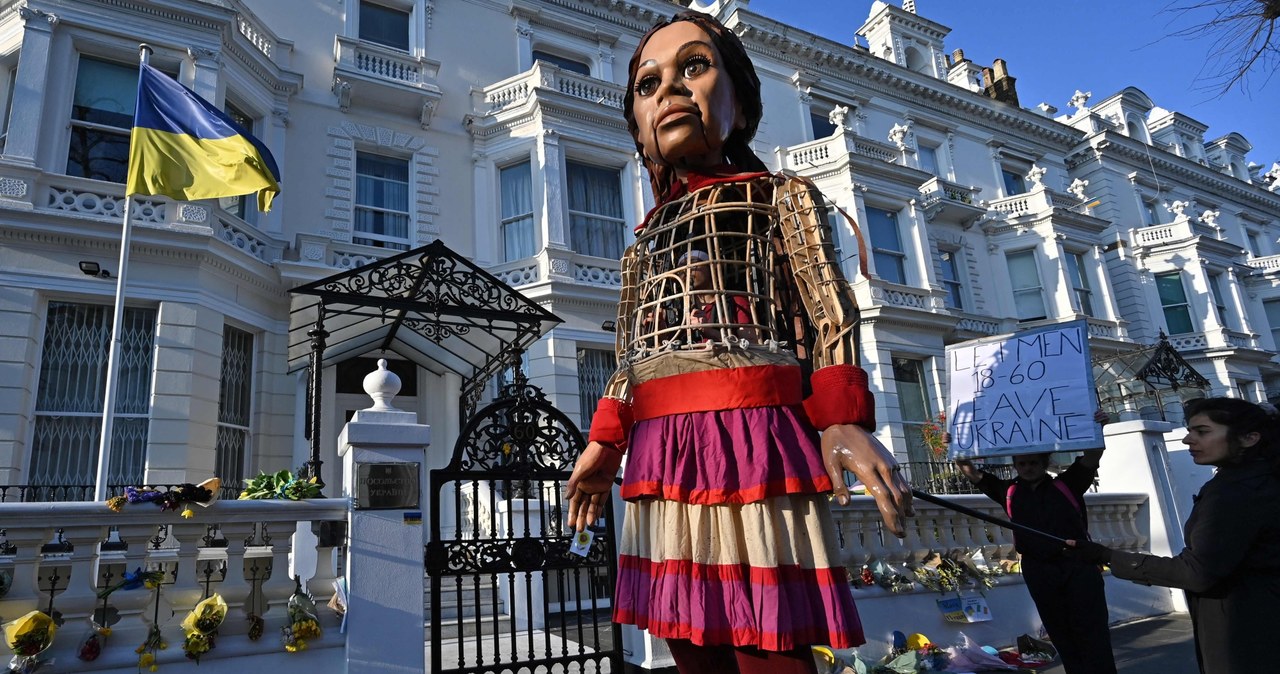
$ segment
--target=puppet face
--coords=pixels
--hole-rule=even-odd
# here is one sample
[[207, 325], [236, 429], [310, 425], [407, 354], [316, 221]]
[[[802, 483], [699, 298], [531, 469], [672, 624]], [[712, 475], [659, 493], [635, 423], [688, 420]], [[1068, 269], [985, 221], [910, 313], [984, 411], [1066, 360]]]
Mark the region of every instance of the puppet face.
[[[1226, 425], [1215, 422], [1205, 413], [1193, 415], [1187, 422], [1187, 433], [1182, 440], [1188, 447], [1188, 452], [1196, 464], [1220, 466], [1228, 462], [1238, 450], [1234, 451], [1230, 428]], [[1260, 437], [1258, 433], [1249, 433], [1238, 438], [1236, 443], [1241, 449], [1251, 447], [1259, 441]]]
[[637, 140], [649, 160], [681, 170], [717, 166], [723, 162], [723, 146], [731, 131], [745, 127], [745, 118], [735, 97], [732, 83], [719, 52], [702, 29], [689, 21], [678, 21], [655, 32], [644, 47], [634, 79], [634, 115], [637, 126]]

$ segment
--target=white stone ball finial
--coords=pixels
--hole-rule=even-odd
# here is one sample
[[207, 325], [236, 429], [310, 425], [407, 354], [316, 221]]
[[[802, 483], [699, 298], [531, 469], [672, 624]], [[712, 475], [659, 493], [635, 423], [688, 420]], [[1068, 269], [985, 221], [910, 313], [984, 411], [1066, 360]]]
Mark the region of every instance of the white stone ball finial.
[[386, 369], [388, 364], [387, 359], [379, 359], [377, 364], [378, 369], [366, 375], [363, 381], [363, 387], [366, 393], [372, 398], [375, 404], [370, 410], [381, 411], [396, 410], [390, 403], [401, 389], [401, 381], [397, 374]]

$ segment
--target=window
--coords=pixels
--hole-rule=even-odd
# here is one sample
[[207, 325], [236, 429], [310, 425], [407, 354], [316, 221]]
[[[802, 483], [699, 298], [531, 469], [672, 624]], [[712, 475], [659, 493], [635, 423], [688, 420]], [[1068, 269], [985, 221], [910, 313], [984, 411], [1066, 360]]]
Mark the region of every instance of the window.
[[399, 250], [409, 250], [409, 162], [405, 160], [357, 151], [356, 172], [356, 199], [353, 243]]
[[1073, 289], [1078, 311], [1090, 317], [1095, 317], [1094, 309], [1092, 305], [1092, 293], [1087, 273], [1083, 254], [1079, 253], [1067, 252], [1065, 258], [1068, 279]]
[[621, 179], [619, 170], [592, 166], [569, 161], [567, 165], [569, 219], [572, 249], [581, 254], [620, 260], [624, 247], [624, 225], [621, 195]]
[[924, 145], [918, 145], [918, 151], [919, 163], [921, 170], [925, 171], [935, 176], [941, 176], [938, 163], [937, 148], [932, 146]]
[[599, 400], [603, 396], [606, 385], [617, 368], [616, 356], [613, 350], [579, 348], [577, 354], [580, 412], [580, 427], [585, 433], [589, 428]]
[[0, 119], [0, 154], [2, 154], [8, 131], [8, 126], [10, 121], [16, 81], [17, 70], [16, 66], [10, 68], [5, 71], [5, 96], [3, 106], [3, 115]]
[[1270, 329], [1273, 341], [1272, 345], [1273, 349], [1280, 349], [1280, 299], [1272, 299], [1263, 302], [1264, 309]]
[[126, 178], [130, 133], [134, 116], [138, 78], [138, 68], [83, 56], [79, 59], [73, 100], [67, 163], [67, 175], [119, 183], [124, 183]]
[[1254, 258], [1264, 257], [1261, 248], [1259, 233], [1249, 229], [1246, 233], [1246, 237], [1249, 250]]
[[574, 59], [543, 51], [537, 50], [532, 50], [532, 57], [534, 61], [542, 61], [560, 68], [563, 70], [579, 74], [586, 76], [590, 76], [590, 65]]
[[812, 130], [812, 137], [814, 140], [831, 137], [837, 132], [837, 126], [831, 122], [829, 113], [811, 109], [810, 115]]
[[[249, 212], [250, 195], [235, 196], [219, 198], [219, 206], [225, 211], [242, 219], [246, 219]], [[231, 102], [227, 101], [223, 111], [237, 124], [250, 133], [254, 132], [254, 119]]]
[[1223, 273], [1215, 273], [1208, 276], [1209, 285], [1214, 303], [1215, 311], [1220, 325], [1224, 327], [1229, 327], [1227, 319], [1228, 318], [1226, 296], [1223, 290]]
[[521, 163], [506, 167], [500, 170], [501, 208], [501, 219], [500, 226], [504, 250], [504, 260], [512, 261], [532, 256], [535, 251], [531, 165], [529, 160]]
[[905, 258], [896, 213], [881, 209], [868, 207], [866, 210], [873, 253], [874, 271], [883, 280], [899, 284], [905, 284]]
[[1237, 395], [1240, 399], [1248, 401], [1255, 402], [1253, 393], [1254, 387], [1254, 383], [1246, 380], [1237, 380], [1236, 383]]
[[359, 9], [359, 40], [375, 43], [405, 52], [409, 51], [409, 37], [410, 13], [373, 2], [361, 1]]
[[1017, 316], [1020, 321], [1044, 319], [1047, 313], [1036, 255], [1034, 249], [1010, 253], [1006, 256]]
[[[35, 426], [28, 483], [32, 485], [88, 485], [95, 484], [113, 309], [106, 305], [50, 302], [47, 314], [35, 414]], [[109, 485], [135, 485], [144, 482], [156, 313], [155, 309], [126, 307], [123, 318], [116, 402], [107, 479]]]
[[215, 474], [221, 477], [225, 496], [236, 496], [242, 485], [249, 453], [254, 338], [251, 333], [224, 325], [220, 387], [220, 393], [216, 445]]
[[1163, 220], [1159, 210], [1160, 207], [1155, 200], [1143, 200], [1143, 214], [1145, 224], [1149, 226], [1162, 224]]
[[963, 291], [963, 286], [960, 280], [959, 269], [956, 259], [956, 251], [945, 250], [939, 249], [937, 252], [942, 283], [947, 293], [945, 303], [948, 308], [959, 310], [964, 310]]
[[1001, 171], [1003, 181], [1005, 196], [1011, 196], [1024, 193], [1027, 191], [1023, 174], [1006, 168]]
[[1167, 328], [1170, 334], [1181, 334], [1193, 332], [1193, 325], [1184, 287], [1181, 272], [1158, 273], [1155, 277], [1158, 294], [1165, 318]]
[[894, 357], [892, 361], [893, 374], [908, 452], [909, 462], [928, 462], [936, 460], [924, 445], [922, 433], [922, 425], [931, 418], [928, 390], [924, 372], [924, 362], [918, 359]]

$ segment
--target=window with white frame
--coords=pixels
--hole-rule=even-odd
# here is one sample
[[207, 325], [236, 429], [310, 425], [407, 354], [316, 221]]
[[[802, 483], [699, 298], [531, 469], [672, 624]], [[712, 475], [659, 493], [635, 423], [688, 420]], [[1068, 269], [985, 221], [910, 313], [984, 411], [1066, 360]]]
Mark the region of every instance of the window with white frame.
[[924, 360], [919, 359], [895, 356], [892, 360], [893, 376], [898, 397], [898, 406], [903, 424], [903, 430], [908, 450], [908, 460], [912, 462], [929, 462], [937, 460], [924, 444], [922, 430], [924, 424], [932, 417], [929, 390], [925, 376]]
[[578, 348], [577, 353], [580, 411], [580, 426], [585, 433], [589, 428], [599, 400], [603, 396], [606, 385], [617, 368], [616, 356], [612, 349]]
[[526, 161], [500, 169], [499, 173], [501, 216], [500, 227], [505, 262], [531, 257], [535, 252], [535, 238], [531, 170], [531, 162]]
[[1224, 291], [1224, 274], [1220, 272], [1209, 274], [1208, 279], [1216, 315], [1220, 324], [1224, 327], [1229, 327], [1228, 318], [1226, 295]]
[[1246, 230], [1246, 238], [1249, 251], [1254, 258], [1258, 258], [1263, 257], [1259, 233], [1253, 230]]
[[356, 162], [356, 199], [354, 212], [353, 243], [399, 250], [409, 250], [410, 215], [409, 210], [409, 160], [357, 151]]
[[1144, 199], [1142, 203], [1143, 207], [1143, 215], [1145, 224], [1149, 226], [1158, 225], [1163, 223], [1163, 217], [1161, 213], [1161, 207], [1156, 200], [1148, 200]]
[[1252, 402], [1255, 402], [1254, 395], [1255, 384], [1251, 381], [1245, 380], [1237, 380], [1236, 383], [1237, 395], [1240, 399]]
[[224, 326], [221, 366], [220, 393], [216, 443], [215, 474], [222, 478], [222, 487], [230, 495], [240, 490], [245, 473], [250, 449], [254, 337], [252, 333], [229, 326]]
[[1027, 192], [1026, 182], [1024, 177], [1027, 171], [1020, 171], [1015, 168], [1004, 167], [1000, 170], [1004, 189], [1004, 196], [1013, 196]]
[[1036, 253], [1034, 249], [1007, 253], [1006, 258], [1014, 300], [1017, 318], [1022, 321], [1043, 319], [1048, 315]]
[[1157, 290], [1169, 334], [1183, 334], [1193, 332], [1194, 328], [1183, 281], [1181, 272], [1175, 271], [1155, 275]]
[[532, 51], [532, 61], [541, 61], [558, 67], [563, 70], [587, 76], [591, 74], [589, 63], [574, 58], [561, 55], [553, 52], [536, 49]]
[[625, 243], [620, 171], [571, 161], [567, 161], [567, 189], [571, 246], [577, 253], [616, 260], [621, 258]]
[[1072, 288], [1077, 310], [1087, 316], [1096, 317], [1093, 306], [1091, 285], [1088, 276], [1086, 262], [1082, 253], [1065, 251], [1065, 259], [1067, 275]]
[[[218, 198], [219, 206], [225, 211], [247, 221], [253, 208], [249, 205], [257, 202], [249, 198], [253, 195], [245, 195]], [[224, 112], [237, 124], [250, 133], [254, 133], [254, 118], [228, 100], [224, 106]]]
[[1280, 349], [1280, 299], [1272, 299], [1263, 301], [1264, 309], [1272, 337], [1272, 342], [1273, 348]]
[[958, 251], [939, 248], [937, 252], [939, 270], [941, 282], [947, 294], [945, 300], [946, 307], [962, 311], [965, 307], [963, 294], [964, 288], [960, 273], [960, 266], [957, 261]]
[[918, 145], [918, 157], [920, 169], [933, 175], [941, 177], [940, 167], [938, 157], [938, 147], [922, 143]]
[[899, 228], [897, 213], [880, 208], [866, 207], [869, 234], [873, 253], [874, 271], [883, 280], [899, 284], [906, 284], [905, 267], [906, 257]]
[[371, 42], [405, 52], [409, 51], [410, 41], [410, 24], [411, 12], [382, 3], [361, 0], [359, 4], [359, 32], [358, 36], [361, 41]]
[[135, 108], [138, 79], [138, 67], [82, 55], [78, 61], [70, 124], [70, 137], [67, 159], [67, 175], [119, 183], [125, 183], [128, 160], [129, 143]]
[[[32, 485], [49, 486], [95, 484], [113, 315], [112, 306], [50, 301], [47, 312], [35, 412], [33, 440], [27, 482]], [[109, 485], [134, 485], [143, 483], [148, 436], [156, 310], [149, 308], [125, 307], [118, 359], [118, 379], [107, 480]], [[74, 500], [80, 496], [67, 493], [66, 497]]]

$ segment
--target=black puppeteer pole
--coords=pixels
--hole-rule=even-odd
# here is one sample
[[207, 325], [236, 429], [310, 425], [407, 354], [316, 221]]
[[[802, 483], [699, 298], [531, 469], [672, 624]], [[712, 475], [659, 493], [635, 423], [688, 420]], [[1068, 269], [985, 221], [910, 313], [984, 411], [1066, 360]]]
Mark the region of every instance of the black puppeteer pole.
[[912, 488], [913, 497], [926, 501], [981, 520], [1019, 532], [1041, 537], [1059, 544], [1066, 546], [1066, 540], [1039, 530], [1004, 519], [992, 516], [946, 500], [925, 492]]

